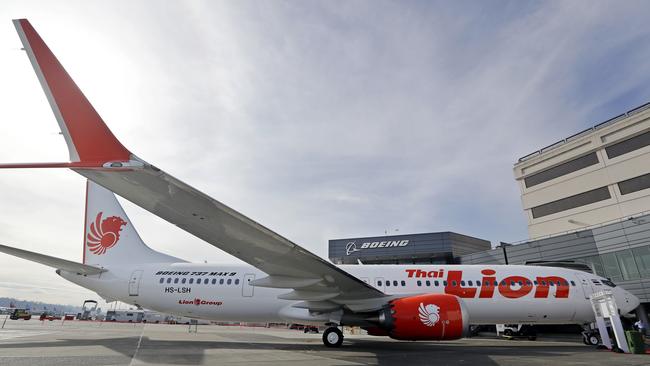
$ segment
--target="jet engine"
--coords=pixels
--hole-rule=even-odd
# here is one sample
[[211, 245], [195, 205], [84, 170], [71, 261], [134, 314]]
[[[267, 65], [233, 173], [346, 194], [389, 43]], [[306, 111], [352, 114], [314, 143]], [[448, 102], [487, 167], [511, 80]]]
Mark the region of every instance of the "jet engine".
[[469, 334], [469, 317], [464, 304], [460, 298], [454, 295], [446, 294], [427, 294], [396, 299], [392, 301], [379, 312], [379, 329], [372, 329], [372, 335], [382, 335], [381, 329], [393, 339], [402, 340], [449, 340], [458, 339]]

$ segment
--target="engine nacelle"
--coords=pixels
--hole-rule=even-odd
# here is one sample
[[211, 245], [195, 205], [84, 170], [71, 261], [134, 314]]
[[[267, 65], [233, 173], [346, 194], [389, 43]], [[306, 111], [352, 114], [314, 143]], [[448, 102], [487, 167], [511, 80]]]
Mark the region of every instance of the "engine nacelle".
[[469, 317], [464, 304], [460, 298], [454, 295], [444, 294], [429, 294], [402, 298], [391, 301], [381, 312], [379, 318], [381, 328], [387, 330], [389, 337], [400, 340], [451, 340], [461, 338], [469, 334]]

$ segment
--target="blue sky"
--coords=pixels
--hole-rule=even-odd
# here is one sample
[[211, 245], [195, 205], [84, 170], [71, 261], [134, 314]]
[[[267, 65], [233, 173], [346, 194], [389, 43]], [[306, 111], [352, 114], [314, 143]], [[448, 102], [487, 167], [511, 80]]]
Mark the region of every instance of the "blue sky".
[[[0, 5], [1, 98], [7, 102], [0, 111], [4, 127], [0, 142], [1, 161], [67, 161], [67, 151], [51, 112], [10, 22], [11, 18], [28, 17], [112, 129], [132, 152], [320, 255], [327, 256], [327, 239], [376, 235], [398, 228], [400, 232], [455, 231], [497, 242], [525, 240], [528, 232], [511, 166], [521, 156], [650, 100], [650, 28], [646, 20], [650, 4], [640, 1], [503, 2], [497, 1], [424, 2], [340, 1], [188, 1], [184, 2], [122, 1], [4, 1]], [[3, 171], [0, 178], [0, 242], [80, 261], [84, 180], [70, 171], [37, 171]], [[143, 238], [153, 247], [190, 260], [224, 262], [232, 258], [127, 202], [126, 209]], [[56, 277], [50, 269], [1, 255], [2, 280], [0, 294], [17, 293], [27, 296], [38, 290], [50, 300], [86, 297], [86, 293]]]

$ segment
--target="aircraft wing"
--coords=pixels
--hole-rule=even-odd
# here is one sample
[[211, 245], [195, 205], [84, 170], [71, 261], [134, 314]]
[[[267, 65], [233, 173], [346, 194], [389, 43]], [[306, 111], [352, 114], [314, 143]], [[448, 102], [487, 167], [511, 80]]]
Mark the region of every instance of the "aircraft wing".
[[0, 245], [0, 252], [8, 254], [28, 260], [46, 265], [54, 268], [84, 275], [94, 275], [107, 271], [104, 269], [79, 263], [42, 254], [3, 245]]
[[53, 110], [69, 149], [71, 163], [14, 164], [2, 166], [8, 168], [37, 167], [67, 167], [222, 250], [264, 271], [269, 276], [252, 282], [257, 286], [289, 289], [279, 298], [304, 301], [303, 306], [310, 309], [327, 308], [331, 303], [357, 310], [375, 309], [386, 303], [387, 295], [289, 240], [134, 155], [118, 141], [28, 21], [22, 18], [14, 23], [43, 89]]

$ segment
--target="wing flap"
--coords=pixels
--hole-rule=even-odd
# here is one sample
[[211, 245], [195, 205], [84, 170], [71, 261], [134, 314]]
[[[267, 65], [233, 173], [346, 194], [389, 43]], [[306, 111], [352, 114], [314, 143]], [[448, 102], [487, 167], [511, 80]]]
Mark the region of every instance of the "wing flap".
[[38, 253], [16, 248], [3, 245], [0, 245], [0, 252], [15, 256], [24, 259], [42, 264], [58, 269], [61, 269], [70, 272], [86, 275], [94, 275], [107, 271], [104, 269], [79, 263], [67, 260]]

